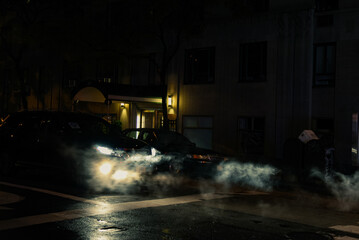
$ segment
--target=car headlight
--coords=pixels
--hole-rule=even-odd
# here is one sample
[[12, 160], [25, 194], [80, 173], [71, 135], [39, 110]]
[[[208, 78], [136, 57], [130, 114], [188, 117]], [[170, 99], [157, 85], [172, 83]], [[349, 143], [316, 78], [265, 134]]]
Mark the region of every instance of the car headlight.
[[102, 164], [101, 164], [99, 168], [100, 172], [104, 175], [108, 175], [111, 172], [113, 167], [111, 163], [106, 162]]
[[112, 176], [113, 179], [116, 180], [123, 180], [127, 178], [129, 173], [128, 171], [122, 170], [117, 170]]
[[102, 154], [109, 155], [113, 154], [114, 150], [113, 152], [113, 149], [107, 147], [101, 146], [97, 146], [96, 148], [98, 152], [100, 152]]

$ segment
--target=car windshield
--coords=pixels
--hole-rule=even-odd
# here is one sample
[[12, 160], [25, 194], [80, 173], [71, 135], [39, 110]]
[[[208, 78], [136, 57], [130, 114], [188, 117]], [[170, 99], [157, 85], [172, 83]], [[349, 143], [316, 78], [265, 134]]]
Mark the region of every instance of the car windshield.
[[90, 135], [109, 135], [110, 133], [110, 124], [103, 120], [95, 117], [89, 116], [76, 115], [72, 116], [68, 116], [63, 119], [62, 118], [61, 125], [64, 130], [70, 131], [76, 133], [78, 133]]
[[162, 132], [161, 131], [158, 135], [158, 140], [159, 144], [166, 146], [172, 145], [175, 146], [192, 146], [193, 144], [191, 141], [184, 136], [176, 132], [166, 131]]

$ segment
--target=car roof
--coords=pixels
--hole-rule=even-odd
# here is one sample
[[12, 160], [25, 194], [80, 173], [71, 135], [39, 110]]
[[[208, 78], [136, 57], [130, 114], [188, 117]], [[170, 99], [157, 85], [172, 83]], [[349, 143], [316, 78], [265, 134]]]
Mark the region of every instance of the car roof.
[[108, 122], [100, 117], [91, 114], [79, 112], [56, 111], [55, 111], [23, 111], [19, 112], [16, 112], [9, 114], [2, 125], [7, 123], [8, 122], [19, 121], [19, 120], [23, 121], [27, 121], [31, 119], [35, 119], [48, 118], [53, 119], [57, 121], [75, 121], [73, 120], [80, 121], [89, 121], [87, 120], [102, 122], [103, 124], [110, 125]]
[[17, 116], [30, 117], [53, 116], [57, 117], [58, 116], [62, 116], [66, 117], [67, 116], [72, 116], [83, 117], [81, 116], [91, 117], [104, 120], [103, 119], [99, 117], [88, 113], [78, 112], [60, 111], [45, 111], [39, 110], [41, 111], [34, 110], [36, 111], [25, 111], [10, 113], [9, 116]]
[[175, 131], [167, 130], [166, 130], [162, 128], [128, 128], [123, 130], [124, 131], [166, 131], [173, 132]]

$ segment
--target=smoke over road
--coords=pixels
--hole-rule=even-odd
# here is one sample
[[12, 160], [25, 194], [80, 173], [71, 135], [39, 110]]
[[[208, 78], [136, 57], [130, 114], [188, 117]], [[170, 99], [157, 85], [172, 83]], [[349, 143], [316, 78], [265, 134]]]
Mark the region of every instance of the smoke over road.
[[216, 181], [225, 185], [238, 184], [258, 189], [263, 190], [269, 191], [273, 189], [273, 176], [279, 172], [277, 169], [269, 165], [264, 165], [249, 163], [243, 163], [234, 161], [232, 162], [225, 162], [220, 165], [220, 170], [216, 176]]
[[351, 175], [345, 175], [341, 173], [337, 172], [332, 172], [331, 175], [327, 176], [321, 172], [313, 168], [312, 172], [312, 176], [320, 178], [325, 184], [328, 189], [336, 198], [338, 202], [338, 206], [340, 210], [347, 211], [354, 209], [359, 207], [359, 171]]
[[[110, 191], [124, 193], [128, 193], [142, 191], [144, 186], [148, 191], [159, 191], [174, 188], [181, 188], [184, 182], [188, 180], [187, 174], [176, 174], [168, 172], [168, 166], [175, 165], [180, 171], [183, 164], [184, 159], [177, 156], [170, 156], [157, 153], [156, 155], [140, 154], [136, 154], [132, 155], [126, 159], [117, 158], [97, 153], [93, 151], [86, 151], [75, 149], [67, 149], [66, 154], [77, 160], [77, 171], [85, 174], [87, 188], [97, 191]], [[235, 186], [243, 186], [256, 189], [268, 191], [272, 190], [274, 185], [273, 176], [279, 171], [272, 166], [261, 164], [245, 163], [234, 160], [229, 161], [225, 161], [213, 167], [217, 170], [207, 179], [202, 179], [198, 190], [201, 192], [213, 191], [213, 187], [210, 182], [226, 187]], [[160, 166], [165, 166], [165, 171], [157, 171]]]

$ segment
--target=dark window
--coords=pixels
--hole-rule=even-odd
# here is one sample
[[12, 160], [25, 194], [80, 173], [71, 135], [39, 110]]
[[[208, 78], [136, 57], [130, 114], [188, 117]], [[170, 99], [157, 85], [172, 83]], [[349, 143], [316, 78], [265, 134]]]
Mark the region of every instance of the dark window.
[[333, 133], [334, 131], [334, 120], [330, 118], [314, 118], [312, 122], [313, 128], [315, 131], [316, 132], [324, 134], [329, 133]]
[[318, 12], [329, 11], [338, 9], [338, 0], [317, 0], [315, 1], [316, 7], [316, 11]]
[[65, 63], [64, 70], [64, 78], [63, 87], [66, 88], [72, 88], [76, 87], [76, 83], [80, 82], [81, 81], [83, 76], [82, 67], [79, 63]]
[[335, 76], [336, 60], [335, 62], [336, 56], [336, 47], [334, 43], [331, 43], [327, 44], [319, 44], [314, 46], [314, 78], [313, 85], [316, 86], [333, 86], [334, 84]]
[[319, 15], [321, 16], [316, 16], [316, 26], [319, 27], [326, 27], [333, 26], [333, 21], [334, 23], [333, 16], [334, 15]]
[[212, 83], [214, 82], [215, 62], [215, 48], [203, 48], [199, 49], [194, 49], [186, 50], [185, 55], [185, 75], [184, 84], [199, 84]]
[[256, 12], [263, 12], [268, 11], [269, 5], [269, 1], [267, 0], [246, 0], [248, 1], [244, 1], [244, 7], [251, 11]]
[[151, 53], [149, 56], [149, 62], [148, 75], [148, 79], [149, 85], [154, 85], [159, 84], [159, 81], [157, 81], [157, 73], [156, 58], [157, 57], [155, 53]]
[[267, 56], [267, 46], [266, 42], [257, 42], [251, 43], [241, 44], [240, 49], [240, 55], [239, 78], [239, 82], [259, 82], [266, 81]]
[[238, 121], [239, 141], [239, 146], [243, 154], [260, 155], [264, 153], [264, 145], [265, 123], [265, 117], [239, 117]]
[[99, 83], [107, 83], [116, 82], [118, 77], [118, 64], [113, 61], [107, 59], [105, 60], [99, 60], [97, 63], [97, 67], [96, 78]]
[[234, 1], [223, 1], [228, 7], [234, 15], [235, 16], [242, 16], [240, 17], [261, 13], [268, 12], [270, 4], [269, 5], [269, 0], [238, 0]]

